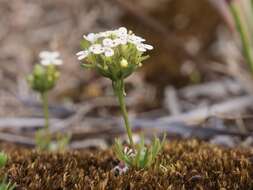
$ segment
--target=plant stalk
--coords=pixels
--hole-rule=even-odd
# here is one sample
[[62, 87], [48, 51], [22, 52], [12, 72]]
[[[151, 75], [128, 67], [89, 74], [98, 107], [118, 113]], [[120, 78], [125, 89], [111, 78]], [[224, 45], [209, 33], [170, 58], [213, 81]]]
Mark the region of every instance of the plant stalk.
[[48, 101], [48, 93], [46, 92], [42, 92], [41, 95], [43, 107], [43, 110], [45, 122], [44, 126], [46, 131], [48, 132], [49, 130], [49, 116]]
[[133, 136], [132, 133], [131, 127], [129, 123], [128, 114], [126, 107], [124, 95], [125, 90], [124, 87], [124, 81], [122, 80], [118, 80], [120, 81], [113, 82], [113, 86], [115, 94], [118, 98], [118, 99], [120, 106], [123, 117], [124, 118], [125, 126], [131, 147], [134, 147], [134, 144], [132, 136]]
[[246, 29], [243, 25], [238, 11], [235, 5], [232, 4], [230, 7], [231, 12], [234, 18], [237, 29], [240, 35], [241, 40], [243, 49], [243, 52], [249, 66], [252, 73], [253, 73], [253, 55], [251, 51], [251, 48], [247, 34]]

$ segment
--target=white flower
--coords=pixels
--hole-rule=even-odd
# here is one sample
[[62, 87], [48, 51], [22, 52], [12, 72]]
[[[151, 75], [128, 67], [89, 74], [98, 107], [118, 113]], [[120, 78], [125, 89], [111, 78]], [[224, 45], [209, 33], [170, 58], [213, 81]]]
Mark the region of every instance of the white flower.
[[122, 44], [120, 45], [126, 45], [128, 41], [127, 40], [127, 35], [126, 37], [122, 36], [120, 37], [115, 39], [115, 40], [118, 45]]
[[123, 36], [127, 36], [128, 34], [128, 32], [126, 28], [124, 27], [120, 27], [119, 29], [115, 31], [115, 34], [119, 37]]
[[112, 39], [108, 38], [105, 38], [103, 41], [103, 45], [106, 47], [113, 47], [114, 43]]
[[128, 39], [127, 37], [128, 42], [135, 44], [140, 43], [145, 41], [145, 39], [135, 35], [136, 34], [134, 34], [128, 35]]
[[143, 44], [143, 47], [148, 50], [153, 50], [154, 49], [152, 45], [147, 44]]
[[98, 38], [98, 36], [97, 35], [93, 33], [89, 33], [86, 37], [86, 35], [83, 35], [83, 38], [92, 43], [94, 43]]
[[106, 57], [110, 57], [114, 55], [114, 50], [108, 47], [105, 47], [104, 50], [104, 54]]
[[60, 57], [60, 53], [56, 51], [51, 51], [53, 52], [47, 51], [43, 51], [41, 52], [40, 52], [39, 56], [41, 60], [40, 63], [45, 66], [52, 65], [62, 65], [63, 62], [62, 61], [59, 57]]
[[89, 48], [89, 51], [95, 54], [100, 54], [104, 52], [104, 48], [100, 45], [102, 44], [93, 44], [95, 45], [91, 45]]
[[136, 47], [138, 51], [142, 52], [146, 52], [146, 49], [143, 44], [139, 43], [140, 44], [136, 44]]
[[90, 33], [86, 36], [85, 34], [84, 37], [87, 41], [91, 42], [91, 45], [86, 50], [82, 51], [77, 54], [79, 60], [85, 59], [90, 53], [92, 53], [96, 55], [103, 54], [107, 57], [110, 57], [114, 55], [116, 50], [117, 50], [118, 46], [122, 45], [126, 45], [130, 43], [134, 45], [138, 51], [142, 52], [146, 52], [148, 50], [152, 50], [153, 48], [154, 47], [148, 44], [144, 44], [145, 39], [141, 37], [134, 34], [133, 32], [129, 31], [124, 27], [120, 27], [119, 29], [96, 33]]
[[87, 50], [83, 50], [85, 51], [81, 51], [76, 54], [78, 56], [78, 60], [82, 60], [86, 58], [89, 54], [89, 51]]

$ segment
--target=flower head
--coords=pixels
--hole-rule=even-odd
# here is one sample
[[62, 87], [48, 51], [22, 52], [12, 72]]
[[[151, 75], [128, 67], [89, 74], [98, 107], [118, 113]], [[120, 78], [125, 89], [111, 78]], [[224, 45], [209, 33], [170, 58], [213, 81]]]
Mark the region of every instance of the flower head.
[[153, 49], [153, 46], [142, 43], [146, 40], [139, 36], [135, 35], [132, 31], [128, 31], [125, 27], [121, 27], [115, 30], [96, 33], [91, 33], [87, 35], [83, 35], [84, 39], [81, 44], [82, 44], [83, 50], [77, 53], [78, 59], [87, 62], [82, 65], [89, 68], [94, 67], [104, 76], [113, 79], [111, 80], [116, 80], [120, 78], [125, 78], [131, 74], [134, 70], [142, 65], [141, 62], [148, 57], [143, 55], [146, 52]]
[[98, 44], [94, 44], [89, 47], [89, 51], [94, 54], [99, 54], [104, 53], [104, 47], [103, 49], [102, 45]]
[[102, 43], [103, 43], [103, 46], [108, 47], [113, 47], [113, 40], [109, 38], [105, 38]]
[[39, 54], [40, 62], [40, 64], [36, 64], [31, 74], [27, 76], [27, 80], [32, 89], [38, 92], [42, 93], [46, 92], [50, 90], [54, 87], [56, 83], [59, 78], [60, 74], [56, 66], [54, 65], [62, 65], [62, 60], [58, 57], [60, 56], [59, 52], [55, 52], [43, 51]]
[[51, 51], [53, 52], [47, 51], [44, 51], [40, 52], [39, 56], [41, 60], [40, 61], [41, 64], [45, 66], [52, 65], [62, 65], [62, 60], [60, 58], [60, 53], [56, 51]]

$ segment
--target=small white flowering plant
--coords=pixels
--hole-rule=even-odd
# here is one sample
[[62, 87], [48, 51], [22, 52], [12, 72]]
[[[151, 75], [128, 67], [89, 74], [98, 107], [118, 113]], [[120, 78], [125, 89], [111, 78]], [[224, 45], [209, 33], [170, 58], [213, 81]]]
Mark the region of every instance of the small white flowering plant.
[[[51, 141], [51, 137], [49, 129], [49, 115], [48, 96], [48, 92], [54, 88], [60, 76], [60, 73], [58, 69], [58, 66], [62, 65], [62, 59], [61, 61], [59, 52], [53, 51], [52, 52], [48, 51], [43, 51], [39, 53], [40, 63], [35, 65], [33, 70], [31, 74], [27, 77], [27, 80], [31, 88], [35, 91], [39, 93], [42, 101], [43, 106], [43, 110], [45, 121], [45, 126], [43, 130], [40, 130], [36, 132], [35, 137], [36, 144], [39, 149], [46, 150], [51, 149], [55, 149], [55, 145]], [[66, 139], [68, 139], [67, 142], [69, 141], [69, 137], [66, 137], [66, 138], [62, 138], [57, 140], [57, 144], [61, 144], [61, 148], [62, 147], [62, 143], [63, 141], [65, 145]]]
[[126, 96], [124, 79], [131, 75], [138, 68], [142, 66], [142, 62], [150, 56], [145, 54], [148, 50], [152, 50], [154, 46], [144, 43], [145, 39], [139, 36], [135, 35], [132, 31], [128, 31], [125, 27], [121, 27], [115, 30], [96, 33], [91, 33], [82, 37], [84, 38], [81, 42], [81, 46], [83, 50], [77, 53], [78, 59], [82, 61], [82, 66], [86, 68], [94, 68], [103, 76], [110, 79], [112, 82], [112, 86], [115, 94], [118, 98], [119, 103], [124, 120], [125, 126], [129, 141], [129, 146], [127, 146], [132, 152], [132, 154], [128, 154], [125, 147], [121, 144], [119, 140], [115, 140], [115, 152], [118, 158], [128, 166], [139, 168], [149, 167], [154, 161], [156, 157], [162, 148], [163, 145], [157, 137], [149, 148], [144, 145], [144, 137], [140, 144], [135, 145], [133, 139], [124, 97]]

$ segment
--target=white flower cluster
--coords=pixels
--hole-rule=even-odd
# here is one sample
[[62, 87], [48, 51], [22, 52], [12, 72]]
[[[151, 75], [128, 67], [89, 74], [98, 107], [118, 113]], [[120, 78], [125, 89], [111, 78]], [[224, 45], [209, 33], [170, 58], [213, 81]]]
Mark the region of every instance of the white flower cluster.
[[[120, 27], [120, 28], [116, 30], [108, 31], [97, 33], [91, 33], [86, 36], [86, 35], [83, 36], [85, 40], [87, 40], [91, 45], [86, 50], [78, 52], [76, 55], [77, 55], [79, 60], [83, 60], [84, 59], [91, 54], [102, 54], [107, 57], [110, 57], [114, 55], [114, 48], [120, 45], [125, 45], [129, 43], [133, 44], [136, 46], [137, 50], [141, 52], [145, 52], [148, 50], [152, 50], [153, 46], [143, 43], [146, 40], [134, 34], [130, 31], [129, 31], [124, 27]], [[97, 42], [99, 41], [100, 43]]]
[[41, 60], [40, 61], [41, 64], [45, 66], [52, 65], [62, 65], [63, 62], [62, 61], [60, 58], [60, 53], [56, 51], [51, 51], [53, 52], [47, 51], [43, 51], [41, 52], [40, 52], [39, 56]]

